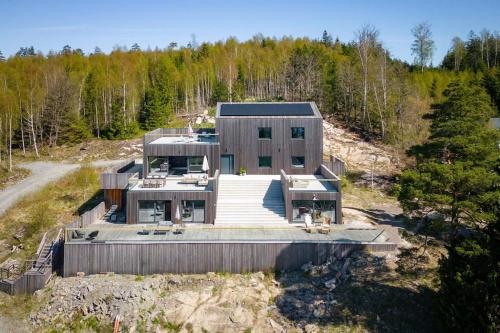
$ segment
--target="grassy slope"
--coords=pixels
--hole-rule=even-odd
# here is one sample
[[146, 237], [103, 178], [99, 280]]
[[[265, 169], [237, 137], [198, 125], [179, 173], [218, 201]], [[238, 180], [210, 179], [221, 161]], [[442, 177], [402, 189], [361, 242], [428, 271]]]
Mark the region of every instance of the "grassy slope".
[[18, 167], [14, 167], [12, 171], [10, 172], [9, 173], [8, 167], [4, 166], [5, 165], [0, 164], [0, 190], [6, 187], [14, 184], [29, 176], [30, 174], [30, 170], [23, 168]]
[[[23, 198], [0, 217], [0, 264], [8, 257], [16, 259], [28, 258], [33, 255], [44, 232], [49, 231], [55, 234], [60, 226], [72, 221], [81, 205], [94, 196], [95, 200], [100, 194], [99, 190], [98, 171], [84, 166], [75, 172], [70, 174], [60, 180], [51, 183], [39, 191]], [[14, 245], [23, 247], [19, 252], [10, 254], [10, 250]]]

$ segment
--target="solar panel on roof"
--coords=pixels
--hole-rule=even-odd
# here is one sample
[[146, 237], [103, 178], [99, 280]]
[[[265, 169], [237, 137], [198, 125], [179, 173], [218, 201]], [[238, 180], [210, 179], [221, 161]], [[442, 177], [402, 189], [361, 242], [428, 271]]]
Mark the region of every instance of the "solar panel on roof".
[[243, 104], [235, 103], [230, 104], [221, 104], [220, 111], [220, 116], [313, 116], [314, 112], [310, 103], [241, 103]]

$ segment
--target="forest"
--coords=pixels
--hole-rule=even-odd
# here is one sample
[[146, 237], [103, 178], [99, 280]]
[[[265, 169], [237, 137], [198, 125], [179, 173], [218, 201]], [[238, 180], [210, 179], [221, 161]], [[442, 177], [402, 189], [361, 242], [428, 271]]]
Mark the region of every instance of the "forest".
[[480, 82], [498, 106], [500, 102], [500, 55], [498, 51], [499, 36], [484, 30], [478, 35], [472, 32], [465, 41], [454, 37], [447, 55], [439, 67], [429, 67], [434, 47], [429, 28], [424, 24], [414, 29], [415, 42], [412, 46], [416, 63], [409, 64], [393, 58], [385, 48], [376, 28], [367, 24], [355, 33], [355, 39], [345, 43], [335, 39], [326, 31], [317, 39], [283, 37], [273, 38], [256, 35], [248, 41], [240, 42], [234, 38], [214, 43], [197, 43], [195, 39], [184, 47], [172, 42], [166, 49], [142, 50], [136, 43], [130, 47], [117, 47], [109, 54], [104, 54], [97, 46], [92, 54], [84, 54], [81, 49], [64, 46], [61, 51], [44, 54], [35, 51], [33, 46], [21, 47], [15, 55], [7, 58], [0, 56], [0, 159], [5, 164], [12, 149], [28, 150], [38, 157], [45, 147], [77, 143], [91, 138], [124, 139], [136, 136], [143, 130], [149, 130], [174, 123], [177, 116], [201, 111], [214, 106], [220, 101], [315, 101], [323, 114], [358, 130], [369, 140], [377, 139], [404, 149], [427, 138], [428, 122], [421, 117], [430, 111], [432, 104], [440, 101], [445, 87], [454, 79]]
[[391, 195], [397, 196], [406, 217], [416, 225], [420, 234], [436, 237], [445, 243], [448, 255], [441, 258], [439, 268], [439, 293], [434, 312], [446, 332], [498, 332], [500, 325], [500, 220], [499, 131], [488, 127], [490, 117], [500, 117], [500, 34], [485, 29], [477, 34], [471, 31], [466, 38], [454, 37], [446, 56], [433, 66], [434, 43], [430, 26], [423, 22], [411, 30], [415, 40], [410, 47], [415, 58], [412, 64], [394, 58], [386, 48], [376, 28], [367, 24], [355, 32], [353, 41], [341, 42], [326, 31], [316, 39], [284, 37], [272, 38], [258, 34], [246, 42], [230, 37], [224, 41], [197, 44], [195, 38], [185, 47], [172, 42], [168, 47], [142, 50], [138, 43], [128, 47], [117, 47], [107, 55], [97, 47], [90, 55], [66, 44], [61, 51], [42, 54], [32, 46], [21, 47], [15, 55], [6, 58], [0, 54], [0, 167], [9, 171], [13, 169], [12, 150], [40, 158], [51, 147], [75, 144], [93, 139], [118, 140], [136, 137], [148, 130], [177, 125], [180, 117], [213, 108], [219, 101], [315, 101], [325, 118], [359, 133], [366, 140], [381, 142], [406, 152], [413, 162], [395, 180]]

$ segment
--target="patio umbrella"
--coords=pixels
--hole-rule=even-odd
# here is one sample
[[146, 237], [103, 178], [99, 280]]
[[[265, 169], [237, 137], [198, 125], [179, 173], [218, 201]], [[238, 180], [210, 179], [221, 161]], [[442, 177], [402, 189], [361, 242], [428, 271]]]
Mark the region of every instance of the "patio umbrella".
[[191, 125], [191, 123], [189, 123], [188, 126], [188, 135], [191, 136], [193, 135], [193, 129]]
[[209, 170], [209, 165], [208, 160], [206, 154], [203, 159], [202, 169], [205, 173], [206, 172]]
[[180, 221], [181, 219], [179, 205], [177, 205], [176, 210], [175, 217], [176, 221]]

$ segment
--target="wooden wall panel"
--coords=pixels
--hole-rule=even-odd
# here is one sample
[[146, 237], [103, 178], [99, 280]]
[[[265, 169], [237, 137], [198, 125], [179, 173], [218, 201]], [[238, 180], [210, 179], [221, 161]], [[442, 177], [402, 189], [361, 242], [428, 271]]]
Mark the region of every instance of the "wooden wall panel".
[[[217, 131], [220, 135], [220, 148], [221, 154], [234, 154], [235, 172], [241, 167], [246, 167], [249, 174], [278, 174], [282, 168], [288, 174], [310, 174], [317, 173], [321, 164], [323, 151], [322, 142], [322, 118], [309, 116], [311, 117], [223, 117], [217, 118]], [[258, 168], [258, 156], [268, 156], [272, 153], [273, 160], [271, 169]], [[272, 140], [258, 139], [258, 127], [272, 127]], [[291, 138], [291, 127], [305, 127], [305, 140], [299, 140]], [[299, 169], [291, 167], [291, 156], [305, 156], [305, 169]]]
[[309, 261], [316, 265], [323, 263], [332, 255], [341, 258], [356, 250], [393, 251], [396, 247], [394, 243], [377, 244], [309, 243], [305, 242], [281, 243], [181, 243], [168, 242], [146, 243], [70, 243], [64, 245], [64, 266], [63, 273], [65, 277], [74, 276], [78, 271], [87, 274], [96, 274], [104, 272], [112, 272], [120, 274], [131, 274], [144, 275], [160, 273], [171, 273], [184, 274], [214, 272], [225, 272], [238, 273], [273, 270], [296, 270]]

